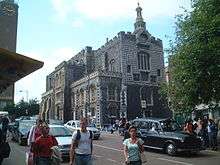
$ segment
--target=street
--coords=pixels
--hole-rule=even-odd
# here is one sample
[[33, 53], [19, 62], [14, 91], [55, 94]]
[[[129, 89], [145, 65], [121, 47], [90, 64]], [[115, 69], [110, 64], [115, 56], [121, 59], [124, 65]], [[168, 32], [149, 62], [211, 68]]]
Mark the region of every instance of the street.
[[[123, 157], [123, 152], [122, 137], [118, 135], [106, 133], [104, 132], [99, 140], [94, 140], [94, 151], [93, 153], [94, 165], [104, 165], [102, 164], [109, 165], [122, 165], [124, 160]], [[145, 153], [148, 159], [148, 164], [155, 165], [205, 165], [210, 164], [215, 165], [219, 165], [220, 159], [220, 152], [218, 151], [211, 151], [207, 150], [203, 151], [199, 154], [196, 156], [187, 156], [183, 154], [177, 155], [179, 156], [173, 157], [169, 156], [161, 152], [157, 151], [147, 150]], [[11, 149], [12, 149], [10, 157], [11, 158], [5, 159], [4, 158], [3, 165], [25, 165], [25, 153], [28, 149], [28, 148], [24, 146], [20, 146], [16, 143], [14, 142], [10, 142]], [[67, 165], [69, 161], [65, 161], [62, 165]]]

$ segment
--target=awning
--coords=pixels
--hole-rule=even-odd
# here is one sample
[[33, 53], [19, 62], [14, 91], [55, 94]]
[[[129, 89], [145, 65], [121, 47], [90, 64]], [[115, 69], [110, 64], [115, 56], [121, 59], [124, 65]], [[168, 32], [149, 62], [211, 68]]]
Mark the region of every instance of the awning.
[[20, 54], [9, 51], [5, 49], [0, 48], [0, 93], [4, 91], [6, 88], [22, 78], [35, 71], [42, 67], [44, 63], [28, 57], [24, 56]]

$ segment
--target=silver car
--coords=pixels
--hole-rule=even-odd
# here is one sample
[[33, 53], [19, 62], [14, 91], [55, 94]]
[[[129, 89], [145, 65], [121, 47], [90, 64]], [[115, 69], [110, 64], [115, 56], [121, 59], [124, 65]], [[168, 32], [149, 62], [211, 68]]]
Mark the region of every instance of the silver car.
[[49, 134], [54, 136], [56, 139], [58, 143], [58, 146], [61, 152], [63, 158], [65, 157], [69, 157], [69, 153], [71, 145], [72, 139], [72, 134], [70, 130], [65, 127], [61, 125], [49, 125], [50, 129], [50, 130]]

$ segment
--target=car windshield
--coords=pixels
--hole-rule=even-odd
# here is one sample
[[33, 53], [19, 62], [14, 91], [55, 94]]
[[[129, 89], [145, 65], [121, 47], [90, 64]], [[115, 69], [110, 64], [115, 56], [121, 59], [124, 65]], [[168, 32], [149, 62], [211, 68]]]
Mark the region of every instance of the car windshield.
[[20, 121], [19, 124], [19, 130], [22, 132], [29, 132], [31, 128], [35, 123], [34, 119], [33, 121], [31, 120], [27, 121]]
[[180, 126], [179, 125], [176, 121], [170, 120], [167, 120], [159, 122], [161, 123], [161, 128], [162, 126], [163, 131], [171, 132], [178, 131], [180, 130]]
[[89, 124], [88, 127], [96, 127], [96, 125], [94, 124]]
[[72, 134], [67, 128], [63, 127], [50, 127], [50, 134], [56, 137], [59, 137], [72, 136]]

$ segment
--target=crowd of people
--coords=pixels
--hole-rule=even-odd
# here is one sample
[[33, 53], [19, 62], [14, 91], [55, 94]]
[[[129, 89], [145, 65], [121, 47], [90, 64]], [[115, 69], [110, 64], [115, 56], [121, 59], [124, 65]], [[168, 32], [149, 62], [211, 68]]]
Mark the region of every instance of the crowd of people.
[[[30, 149], [28, 157], [32, 160], [32, 164], [37, 165], [50, 165], [54, 164], [59, 165], [62, 159], [61, 159], [60, 155], [57, 160], [51, 159], [54, 152], [54, 146], [59, 146], [56, 138], [49, 134], [49, 126], [44, 120], [38, 119], [35, 124], [30, 130], [28, 137], [28, 145]], [[88, 123], [86, 118], [82, 118], [80, 121], [80, 130], [73, 132], [70, 153], [70, 165], [92, 165], [92, 161], [93, 145], [92, 141], [93, 137], [92, 132], [87, 130]], [[137, 128], [129, 123], [125, 118], [124, 118], [115, 123], [114, 128], [124, 135], [123, 143], [124, 147], [124, 151], [125, 163], [131, 165], [141, 165], [143, 160], [141, 156], [144, 150], [143, 143], [141, 139], [137, 137]], [[205, 146], [210, 148], [213, 150], [217, 150], [217, 139], [218, 127], [216, 122], [211, 119], [204, 118], [202, 119], [198, 118], [198, 119], [186, 121], [183, 127], [184, 131], [190, 134], [195, 134], [203, 138]], [[6, 118], [2, 120], [2, 129], [0, 129], [0, 145], [6, 142], [7, 132], [9, 122]], [[0, 155], [0, 165], [3, 159]]]
[[204, 142], [204, 146], [213, 150], [217, 150], [217, 145], [218, 145], [217, 141], [218, 129], [218, 124], [217, 120], [215, 121], [211, 119], [209, 119], [205, 116], [203, 119], [197, 118], [199, 119], [194, 119], [194, 122], [193, 120], [189, 120], [185, 122], [183, 130], [188, 133], [191, 134], [195, 134], [201, 137], [203, 137], [202, 138]]

